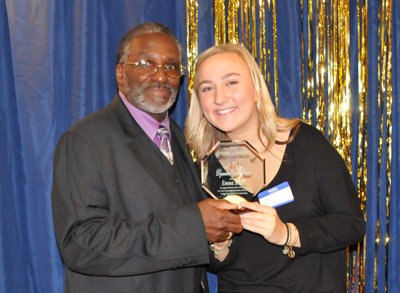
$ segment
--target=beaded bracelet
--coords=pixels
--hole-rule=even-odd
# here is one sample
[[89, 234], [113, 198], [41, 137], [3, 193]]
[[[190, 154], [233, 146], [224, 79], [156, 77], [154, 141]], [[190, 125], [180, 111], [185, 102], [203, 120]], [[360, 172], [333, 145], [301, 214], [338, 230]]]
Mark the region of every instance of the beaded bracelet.
[[227, 250], [229, 249], [232, 244], [232, 239], [230, 239], [227, 246], [223, 249], [219, 251], [218, 252], [215, 248], [215, 243], [211, 243], [210, 246], [211, 249], [214, 255], [218, 255], [223, 253]]

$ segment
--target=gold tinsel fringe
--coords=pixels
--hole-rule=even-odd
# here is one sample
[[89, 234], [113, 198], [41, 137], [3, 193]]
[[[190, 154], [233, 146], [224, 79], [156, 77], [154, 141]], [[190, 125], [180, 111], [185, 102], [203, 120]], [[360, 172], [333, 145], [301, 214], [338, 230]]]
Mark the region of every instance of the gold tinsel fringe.
[[[368, 10], [367, 3], [362, 0], [358, 0], [358, 23], [358, 69], [359, 79], [358, 83], [359, 105], [359, 120], [358, 143], [359, 148], [358, 151], [358, 164], [357, 176], [358, 180], [357, 185], [358, 189], [358, 193], [365, 219], [366, 219], [366, 203], [367, 195], [366, 197], [367, 174], [367, 140], [368, 96], [367, 88], [368, 80], [368, 46], [367, 14]], [[365, 284], [365, 266], [366, 246], [363, 244], [361, 254], [359, 258], [359, 264], [354, 261], [354, 265], [357, 265], [359, 278], [358, 288], [363, 288], [363, 284]], [[366, 241], [366, 237], [364, 237], [364, 244]]]
[[188, 81], [188, 105], [190, 105], [190, 98], [193, 88], [193, 80], [194, 68], [198, 55], [198, 2], [195, 0], [187, 0], [187, 5], [186, 3], [187, 11], [187, 59]]
[[[264, 0], [259, 1], [253, 0], [214, 0], [214, 14], [215, 44], [230, 43], [239, 43], [246, 47], [253, 55], [257, 61], [266, 81], [270, 84], [270, 61], [273, 59], [274, 81], [276, 109], [278, 109], [278, 83], [277, 60], [277, 44], [275, 0], [272, 0], [272, 8], [270, 0], [268, 3], [268, 15], [272, 20], [273, 43], [267, 41], [268, 37], [266, 27], [266, 6]], [[227, 22], [225, 16], [225, 15], [227, 15]], [[257, 40], [257, 34], [259, 37]]]
[[[356, 172], [358, 181], [357, 186], [362, 209], [366, 218], [367, 196], [367, 142], [368, 94], [367, 90], [368, 80], [368, 9], [367, 0], [357, 0], [358, 57], [353, 57], [358, 59], [358, 117], [351, 117], [350, 64], [350, 14], [349, 10], [350, 0], [301, 0], [301, 17], [307, 27], [302, 29], [302, 71], [303, 75], [302, 88], [303, 109], [302, 118], [311, 122], [315, 121], [316, 125], [330, 140], [342, 156], [351, 172]], [[258, 0], [214, 0], [214, 16], [215, 44], [230, 42], [239, 43], [249, 49], [258, 63], [269, 88], [273, 83], [276, 108], [278, 113], [278, 82], [277, 61], [278, 57], [277, 36], [276, 5], [275, 0]], [[378, 172], [385, 172], [387, 182], [380, 182], [378, 197], [385, 197], [379, 204], [384, 203], [385, 207], [378, 211], [385, 210], [386, 223], [376, 223], [376, 252], [380, 245], [392, 245], [389, 238], [389, 207], [391, 191], [392, 105], [391, 53], [392, 41], [391, 31], [392, 13], [392, 0], [381, 1], [381, 11], [379, 16], [381, 21], [378, 68], [374, 69], [378, 71], [379, 92], [378, 101], [381, 112]], [[360, 243], [355, 252], [348, 252], [348, 288], [364, 293], [366, 244]], [[197, 1], [187, 0], [189, 91], [191, 91], [193, 66], [197, 57]], [[352, 171], [351, 152], [351, 143], [357, 143], [357, 169]], [[351, 118], [359, 120], [356, 142], [352, 142]], [[375, 259], [375, 272], [378, 262], [383, 262], [387, 268], [387, 259], [379, 260], [377, 252]], [[386, 239], [379, 239], [379, 231], [385, 231]], [[375, 277], [375, 288], [380, 287]], [[271, 72], [275, 78], [271, 81]], [[387, 160], [381, 161], [382, 156]]]

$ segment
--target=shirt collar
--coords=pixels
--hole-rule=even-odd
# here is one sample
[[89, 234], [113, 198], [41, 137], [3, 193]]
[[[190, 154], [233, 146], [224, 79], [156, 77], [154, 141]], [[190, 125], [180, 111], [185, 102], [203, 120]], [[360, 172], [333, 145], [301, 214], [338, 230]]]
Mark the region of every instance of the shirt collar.
[[[170, 129], [170, 125], [168, 111], [165, 119], [161, 123], [157, 121], [157, 120], [147, 113], [139, 109], [134, 106], [129, 102], [121, 91], [119, 91], [119, 95], [130, 113], [135, 120], [153, 142], [160, 124], [168, 129], [169, 133], [171, 133]], [[171, 134], [170, 137], [171, 140]]]

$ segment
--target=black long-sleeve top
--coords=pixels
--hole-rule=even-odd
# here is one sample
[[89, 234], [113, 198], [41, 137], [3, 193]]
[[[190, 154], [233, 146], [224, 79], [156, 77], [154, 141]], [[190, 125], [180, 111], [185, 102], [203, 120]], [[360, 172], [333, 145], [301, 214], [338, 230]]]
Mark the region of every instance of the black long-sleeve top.
[[234, 236], [228, 257], [222, 263], [213, 258], [210, 267], [210, 271], [218, 274], [219, 293], [228, 292], [266, 292], [270, 293], [279, 292], [345, 292], [346, 282], [346, 247], [362, 241], [365, 231], [365, 223], [355, 188], [347, 168], [343, 160], [335, 149], [324, 136], [314, 127], [301, 123], [299, 131], [292, 142], [287, 145], [283, 161], [275, 177], [265, 189], [268, 189], [287, 181], [293, 193], [294, 201], [276, 208], [277, 212], [282, 222], [292, 222], [298, 229], [301, 242], [301, 248], [294, 248], [296, 255], [293, 260], [282, 253], [283, 247], [269, 243], [260, 235], [245, 230], [240, 234]]

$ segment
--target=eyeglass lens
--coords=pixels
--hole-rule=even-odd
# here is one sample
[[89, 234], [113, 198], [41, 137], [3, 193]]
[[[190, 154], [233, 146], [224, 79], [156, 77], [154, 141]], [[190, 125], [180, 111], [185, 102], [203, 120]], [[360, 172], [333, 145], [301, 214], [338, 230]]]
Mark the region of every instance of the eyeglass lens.
[[152, 61], [142, 60], [138, 62], [137, 61], [137, 66], [135, 66], [139, 74], [146, 76], [154, 74], [161, 67], [164, 71], [166, 75], [172, 78], [178, 78], [183, 75], [183, 71], [179, 63], [170, 63], [162, 65], [158, 65], [154, 62]]

